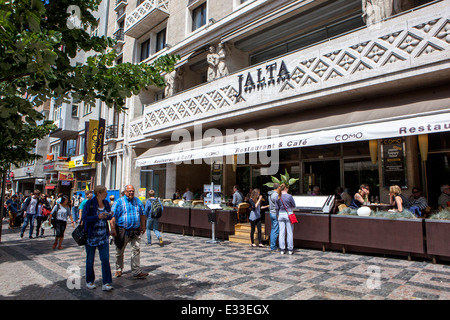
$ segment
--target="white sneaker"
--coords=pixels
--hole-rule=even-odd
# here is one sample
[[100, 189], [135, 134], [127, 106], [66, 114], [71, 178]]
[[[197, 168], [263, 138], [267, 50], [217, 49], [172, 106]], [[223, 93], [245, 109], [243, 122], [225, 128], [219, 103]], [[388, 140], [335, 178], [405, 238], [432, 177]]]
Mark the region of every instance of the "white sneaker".
[[96, 285], [95, 287], [94, 283], [90, 282], [92, 283], [86, 283], [86, 287], [89, 289], [96, 289]]
[[293, 251], [288, 251], [288, 254], [291, 255], [293, 254]]
[[112, 284], [103, 284], [102, 286], [102, 290], [105, 291], [109, 291], [115, 289], [110, 285]]
[[282, 249], [280, 252], [281, 255], [284, 255], [285, 253], [284, 249], [283, 251]]

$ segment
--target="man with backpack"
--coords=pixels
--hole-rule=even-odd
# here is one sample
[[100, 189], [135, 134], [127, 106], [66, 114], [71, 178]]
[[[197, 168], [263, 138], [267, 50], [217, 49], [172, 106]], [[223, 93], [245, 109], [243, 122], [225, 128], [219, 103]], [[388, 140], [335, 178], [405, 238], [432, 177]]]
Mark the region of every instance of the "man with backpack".
[[22, 205], [21, 209], [23, 210], [24, 222], [23, 222], [21, 231], [20, 236], [22, 238], [27, 226], [29, 222], [30, 224], [29, 237], [31, 240], [34, 227], [34, 224], [38, 210], [38, 206], [40, 197], [40, 190], [36, 189], [32, 195], [25, 199], [25, 200]]
[[159, 231], [158, 232], [159, 219], [161, 216], [163, 211], [163, 207], [161, 201], [155, 197], [155, 190], [150, 190], [148, 194], [149, 198], [146, 203], [144, 212], [147, 219], [147, 223], [146, 227], [147, 231], [147, 245], [151, 245], [151, 232], [152, 227], [155, 234], [159, 241], [160, 246], [163, 246], [163, 240], [161, 235]]

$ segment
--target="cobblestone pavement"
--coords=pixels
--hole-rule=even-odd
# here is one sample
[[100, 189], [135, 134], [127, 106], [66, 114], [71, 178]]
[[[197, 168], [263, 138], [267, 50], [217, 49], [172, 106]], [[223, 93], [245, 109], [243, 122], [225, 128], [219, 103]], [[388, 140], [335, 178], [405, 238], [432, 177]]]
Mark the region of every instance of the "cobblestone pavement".
[[[4, 223], [0, 248], [0, 299], [17, 300], [51, 299], [78, 300], [104, 299], [109, 300], [228, 300], [349, 300], [450, 300], [450, 266], [446, 264], [433, 264], [429, 261], [409, 261], [405, 258], [384, 257], [297, 248], [292, 256], [272, 253], [269, 248], [253, 248], [248, 245], [224, 241], [217, 244], [207, 243], [208, 238], [187, 236], [177, 234], [163, 233], [164, 247], [158, 245], [146, 246], [142, 240], [141, 251], [141, 267], [150, 274], [145, 280], [133, 280], [130, 271], [130, 248], [126, 248], [124, 276], [117, 278], [113, 277], [113, 292], [101, 291], [101, 276], [100, 261], [96, 253], [95, 269], [97, 290], [90, 290], [85, 287], [85, 252], [83, 247], [77, 246], [71, 237], [72, 227], [68, 225], [62, 250], [52, 250], [53, 238], [48, 230], [45, 238], [28, 239], [28, 231], [21, 240], [18, 228], [10, 231]], [[77, 285], [76, 270], [81, 273], [80, 288], [69, 288]], [[114, 250], [111, 246], [110, 257], [112, 269], [114, 274]]]

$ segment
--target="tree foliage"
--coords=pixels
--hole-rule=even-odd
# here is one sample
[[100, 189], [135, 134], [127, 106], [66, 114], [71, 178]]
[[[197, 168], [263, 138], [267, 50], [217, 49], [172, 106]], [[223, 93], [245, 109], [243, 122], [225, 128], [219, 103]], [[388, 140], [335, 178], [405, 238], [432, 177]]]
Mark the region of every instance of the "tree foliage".
[[[126, 63], [114, 65], [116, 53], [113, 47], [115, 40], [105, 36], [93, 36], [88, 32], [97, 26], [98, 22], [91, 12], [97, 11], [101, 0], [0, 0], [0, 151], [0, 172], [8, 168], [10, 163], [17, 164], [22, 161], [27, 161], [37, 157], [29, 151], [34, 147], [33, 140], [43, 138], [56, 128], [48, 121], [44, 121], [44, 116], [35, 109], [50, 99], [55, 99], [56, 103], [68, 102], [68, 97], [73, 97], [93, 106], [98, 98], [119, 111], [124, 111], [126, 98], [135, 95], [148, 86], [164, 87], [164, 79], [160, 74], [171, 71], [179, 56], [163, 56], [150, 64], [138, 64]], [[68, 9], [72, 6], [79, 8], [80, 27], [73, 27], [67, 21], [74, 14]], [[74, 64], [70, 62], [81, 51], [95, 53], [83, 64]]]

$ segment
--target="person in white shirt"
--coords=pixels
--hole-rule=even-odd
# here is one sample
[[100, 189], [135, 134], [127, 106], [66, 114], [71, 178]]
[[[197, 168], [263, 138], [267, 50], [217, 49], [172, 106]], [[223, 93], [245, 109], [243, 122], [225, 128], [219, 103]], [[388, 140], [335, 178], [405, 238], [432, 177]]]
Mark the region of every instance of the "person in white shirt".
[[190, 188], [186, 188], [186, 192], [184, 193], [182, 197], [184, 198], [182, 199], [189, 201], [189, 200], [193, 200], [194, 197], [192, 192], [188, 189]]

